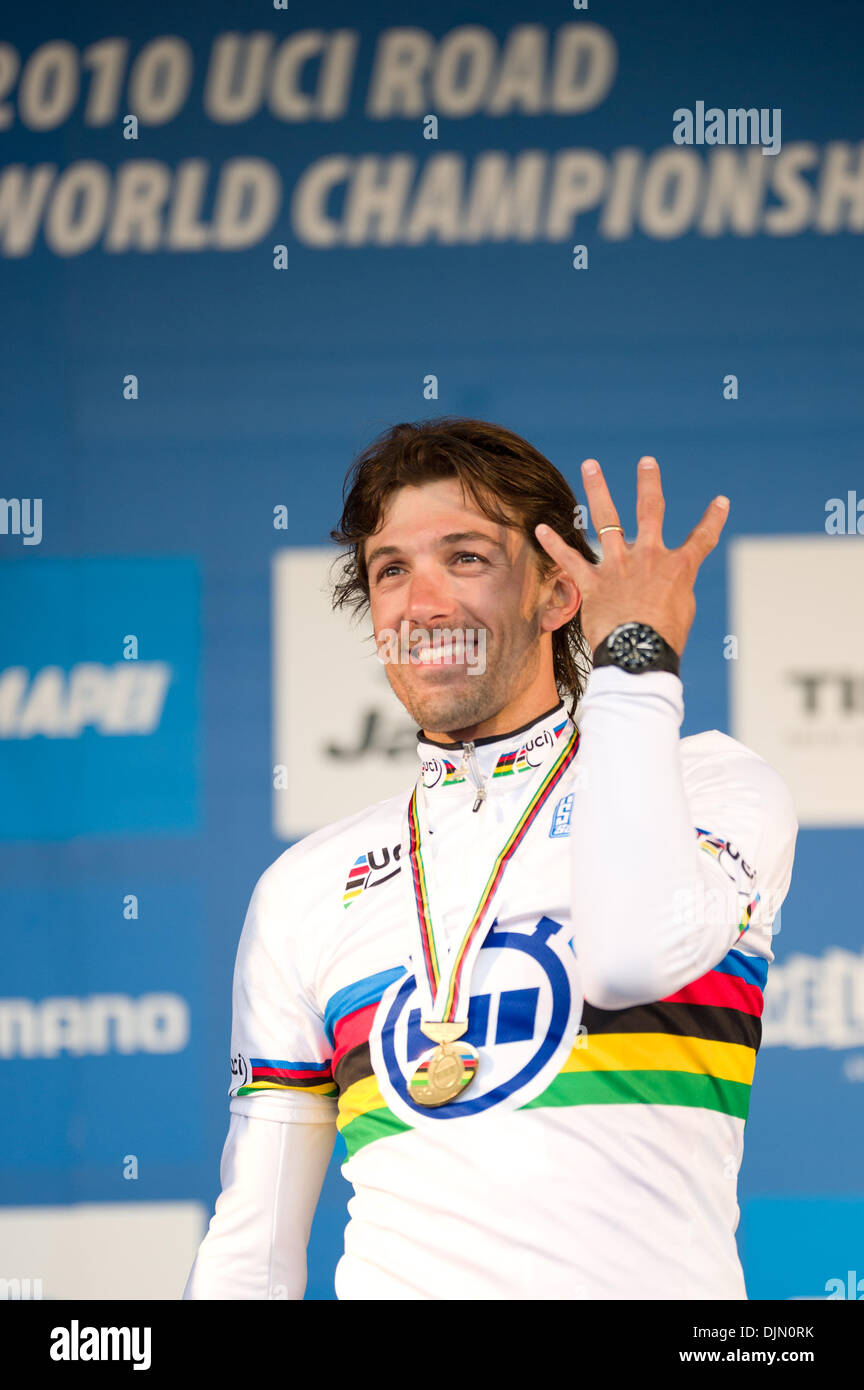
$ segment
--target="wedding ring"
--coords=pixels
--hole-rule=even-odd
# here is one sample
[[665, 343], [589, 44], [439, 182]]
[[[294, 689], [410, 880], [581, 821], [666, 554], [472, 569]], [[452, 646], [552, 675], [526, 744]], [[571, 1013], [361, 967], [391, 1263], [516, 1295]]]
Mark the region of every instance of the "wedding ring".
[[608, 525], [598, 529], [598, 537], [603, 534], [604, 531], [613, 530], [617, 530], [624, 534], [624, 529], [619, 525]]

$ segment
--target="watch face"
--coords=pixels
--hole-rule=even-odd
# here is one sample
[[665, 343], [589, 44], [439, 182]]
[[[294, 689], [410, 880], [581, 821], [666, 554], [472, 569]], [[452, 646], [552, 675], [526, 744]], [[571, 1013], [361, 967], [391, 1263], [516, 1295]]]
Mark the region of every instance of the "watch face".
[[659, 656], [661, 649], [657, 634], [647, 624], [631, 623], [622, 627], [613, 638], [612, 647], [616, 662], [628, 670], [639, 671], [653, 664]]

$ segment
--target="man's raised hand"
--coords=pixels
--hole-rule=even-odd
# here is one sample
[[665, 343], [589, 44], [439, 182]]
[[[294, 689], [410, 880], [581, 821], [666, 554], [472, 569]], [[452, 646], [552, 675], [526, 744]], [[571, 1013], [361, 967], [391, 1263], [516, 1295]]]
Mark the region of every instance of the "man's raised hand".
[[582, 463], [582, 477], [591, 518], [603, 547], [603, 559], [594, 566], [549, 527], [542, 524], [534, 528], [537, 539], [553, 560], [574, 580], [582, 595], [582, 628], [592, 651], [618, 624], [635, 620], [652, 626], [681, 656], [695, 615], [694, 584], [700, 565], [717, 544], [729, 511], [729, 498], [716, 496], [680, 548], [668, 551], [662, 540], [662, 526], [665, 508], [659, 466], [653, 456], [640, 459], [637, 471], [637, 538], [628, 543], [621, 531], [607, 530], [600, 536], [601, 528], [620, 525], [619, 517], [598, 462], [589, 458]]

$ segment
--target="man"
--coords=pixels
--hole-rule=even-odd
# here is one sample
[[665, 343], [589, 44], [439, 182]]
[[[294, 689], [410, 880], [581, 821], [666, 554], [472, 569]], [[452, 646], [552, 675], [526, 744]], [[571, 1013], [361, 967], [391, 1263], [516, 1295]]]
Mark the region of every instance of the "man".
[[[581, 474], [603, 555], [600, 563], [575, 522], [576, 500], [562, 475], [523, 438], [481, 421], [446, 419], [395, 427], [357, 459], [337, 539], [350, 547], [334, 604], [368, 605], [391, 688], [419, 726], [417, 785], [294, 844], [258, 880], [242, 932], [234, 978], [230, 1127], [221, 1164], [222, 1191], [184, 1292], [184, 1298], [303, 1298], [308, 1233], [338, 1127], [348, 1150], [343, 1172], [355, 1189], [335, 1286], [339, 1299], [746, 1299], [734, 1235], [739, 1215], [736, 1192], [771, 944], [771, 923], [790, 884], [797, 821], [785, 783], [758, 755], [716, 730], [680, 740], [683, 705], [679, 663], [695, 613], [694, 578], [724, 527], [729, 501], [716, 497], [681, 548], [668, 550], [662, 540], [663, 497], [657, 461], [644, 457], [637, 471], [637, 539], [628, 544], [597, 461], [586, 459]], [[584, 690], [578, 662], [587, 642], [595, 661]], [[408, 629], [407, 652], [387, 646], [387, 635]]]

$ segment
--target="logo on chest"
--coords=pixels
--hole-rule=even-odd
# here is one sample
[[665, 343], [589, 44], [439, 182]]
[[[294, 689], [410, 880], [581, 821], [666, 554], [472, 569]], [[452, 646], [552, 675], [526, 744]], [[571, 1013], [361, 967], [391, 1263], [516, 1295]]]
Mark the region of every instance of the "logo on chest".
[[365, 889], [375, 887], [393, 877], [400, 869], [401, 844], [397, 843], [392, 848], [384, 847], [378, 849], [366, 851], [359, 855], [349, 870], [343, 896], [343, 907], [347, 908], [356, 900]]
[[472, 980], [467, 1032], [463, 1036], [481, 1055], [476, 1076], [465, 1095], [435, 1109], [416, 1104], [407, 1088], [421, 1054], [433, 1046], [421, 1029], [420, 999], [413, 973], [401, 977], [387, 989], [378, 1007], [369, 1040], [373, 1067], [384, 1099], [395, 1114], [416, 1126], [517, 1108], [527, 1103], [550, 1083], [569, 1054], [580, 1022], [582, 1002], [574, 954], [561, 924], [544, 915], [531, 932], [502, 930], [493, 922], [478, 956]]

